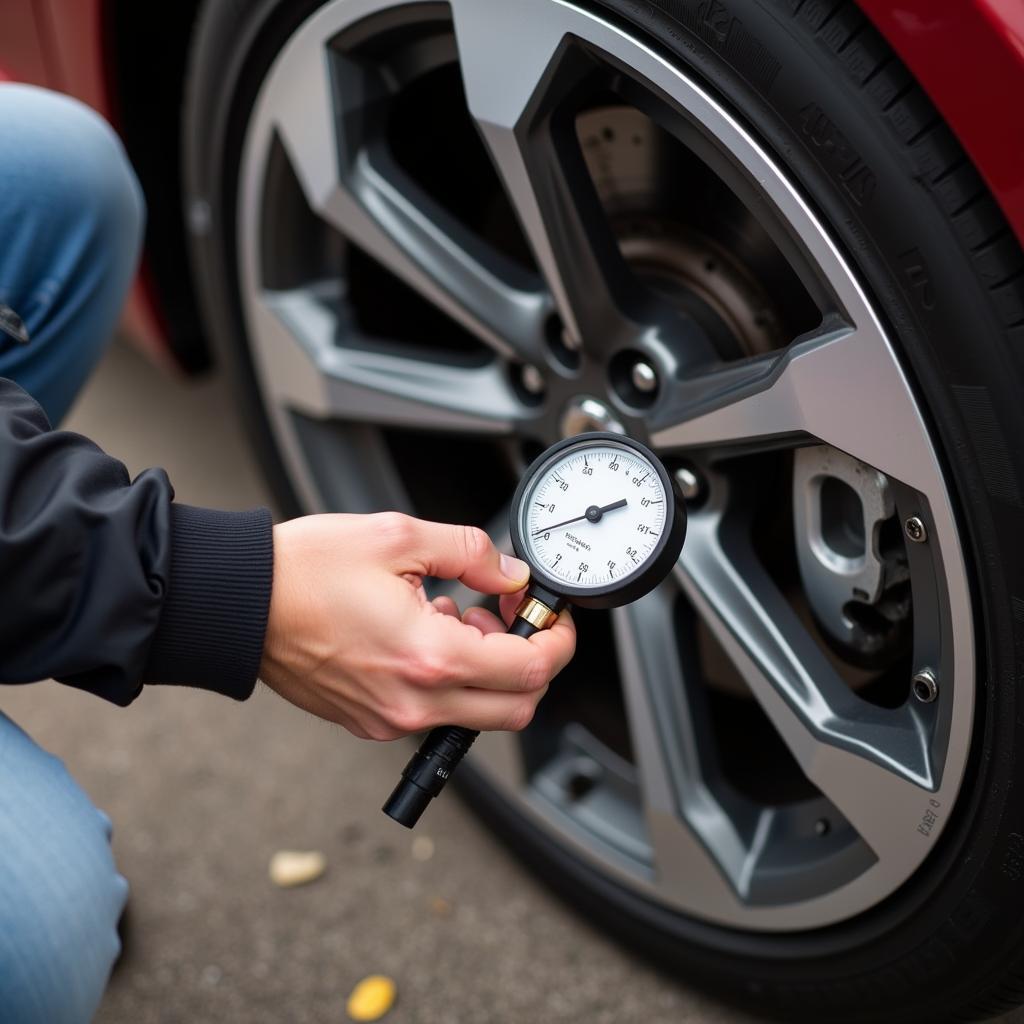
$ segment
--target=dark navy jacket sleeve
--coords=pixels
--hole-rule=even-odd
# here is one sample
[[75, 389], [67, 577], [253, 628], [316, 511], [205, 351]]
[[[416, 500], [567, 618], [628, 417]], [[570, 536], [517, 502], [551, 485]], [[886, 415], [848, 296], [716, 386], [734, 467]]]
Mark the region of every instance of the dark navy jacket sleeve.
[[237, 513], [219, 512], [174, 504], [171, 485], [162, 469], [148, 470], [131, 482], [124, 466], [79, 435], [51, 430], [41, 407], [12, 382], [0, 378], [0, 683], [21, 683], [51, 677], [124, 705], [137, 696], [145, 682], [200, 686], [243, 700], [253, 690], [261, 656], [272, 582], [273, 557], [271, 515], [266, 509]]

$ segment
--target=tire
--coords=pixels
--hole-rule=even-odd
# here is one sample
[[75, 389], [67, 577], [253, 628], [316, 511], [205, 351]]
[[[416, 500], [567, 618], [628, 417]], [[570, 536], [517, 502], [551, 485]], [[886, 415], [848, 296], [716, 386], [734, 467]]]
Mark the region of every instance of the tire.
[[[510, 802], [485, 772], [464, 770], [464, 791], [471, 805], [558, 894], [582, 909], [601, 929], [638, 949], [671, 972], [756, 1012], [789, 1021], [928, 1021], [981, 1019], [1024, 1002], [1024, 808], [1014, 794], [1024, 783], [1020, 757], [1024, 726], [1016, 690], [1024, 641], [1024, 546], [1017, 541], [1024, 518], [1024, 450], [1011, 441], [1024, 435], [1024, 258], [1018, 243], [971, 163], [911, 75], [854, 4], [760, 0], [594, 0], [593, 9], [705, 85], [774, 154], [853, 263], [911, 374], [950, 479], [970, 576], [978, 661], [971, 752], [959, 797], [940, 837], [913, 877], [871, 908], [826, 927], [762, 932], [712, 923], [659, 904], [584, 859]], [[184, 142], [193, 267], [210, 335], [219, 343], [279, 502], [287, 513], [302, 508], [261, 399], [239, 294], [235, 204], [246, 123], [261, 81], [282, 43], [319, 4], [271, 0], [206, 3], [197, 25], [188, 80]]]
[[[233, 220], [233, 210], [211, 203], [215, 195], [223, 202], [232, 194], [233, 184], [224, 179], [229, 167], [227, 154], [240, 147], [240, 125], [231, 126], [230, 111], [224, 108], [232, 97], [221, 91], [221, 81], [239, 82], [251, 47], [257, 44], [258, 26], [283, 5], [266, 3], [258, 16], [254, 16], [254, 5], [244, 0], [226, 0], [220, 4], [204, 3], [196, 22], [186, 75], [182, 135], [186, 203], [183, 213], [190, 230], [190, 260], [194, 279], [209, 282], [200, 292], [201, 311], [217, 363], [227, 371], [233, 394], [279, 512], [288, 519], [301, 514], [302, 508], [275, 445], [259, 395], [259, 389], [240, 329], [241, 315], [229, 276], [235, 260], [231, 237], [225, 234]], [[316, 4], [295, 4], [292, 20], [275, 13], [285, 32], [301, 20], [300, 11], [307, 12]], [[272, 49], [262, 54], [264, 64], [272, 54]], [[242, 36], [235, 35], [240, 25], [245, 25]], [[249, 79], [247, 89], [252, 90], [254, 83]]]

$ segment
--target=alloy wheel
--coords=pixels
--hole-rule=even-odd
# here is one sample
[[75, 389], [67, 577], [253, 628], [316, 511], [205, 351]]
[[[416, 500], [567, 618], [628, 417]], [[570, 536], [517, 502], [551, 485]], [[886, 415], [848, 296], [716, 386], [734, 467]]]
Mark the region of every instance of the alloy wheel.
[[674, 578], [649, 597], [606, 618], [579, 615], [581, 651], [524, 736], [486, 735], [473, 751], [474, 766], [520, 811], [597, 868], [666, 907], [716, 923], [763, 931], [818, 927], [854, 916], [884, 899], [917, 871], [949, 820], [965, 770], [973, 716], [974, 654], [967, 577], [947, 482], [913, 385], [852, 265], [770, 151], [705, 88], [624, 29], [590, 11], [553, 0], [421, 2], [350, 0], [324, 5], [291, 36], [261, 87], [245, 138], [237, 212], [240, 287], [262, 395], [293, 483], [308, 508], [391, 509], [485, 525], [502, 541], [507, 497], [529, 457], [558, 438], [585, 429], [622, 429], [651, 445], [679, 475], [690, 500], [690, 533]]

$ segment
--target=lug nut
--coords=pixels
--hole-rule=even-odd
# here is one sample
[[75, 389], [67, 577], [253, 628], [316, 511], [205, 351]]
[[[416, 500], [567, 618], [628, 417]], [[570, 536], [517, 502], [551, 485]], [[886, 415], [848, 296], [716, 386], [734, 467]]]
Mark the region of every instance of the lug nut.
[[694, 471], [686, 466], [677, 470], [675, 474], [675, 478], [678, 484], [683, 497], [686, 501], [693, 501], [700, 495], [702, 488], [700, 479]]
[[552, 314], [546, 320], [544, 326], [544, 339], [548, 351], [562, 367], [570, 371], [578, 371], [582, 359], [581, 352], [582, 345], [580, 340], [573, 332], [556, 314]]
[[927, 540], [927, 531], [923, 521], [918, 516], [914, 516], [907, 519], [904, 524], [906, 536], [912, 541], [916, 543], [922, 543]]
[[657, 376], [654, 369], [646, 362], [640, 361], [634, 364], [631, 373], [631, 379], [634, 387], [640, 392], [646, 394], [650, 394], [656, 390], [658, 383]]
[[932, 671], [925, 668], [914, 675], [912, 683], [912, 689], [915, 697], [922, 703], [931, 703], [937, 698], [939, 690], [936, 678]]
[[524, 389], [531, 395], [540, 395], [545, 389], [545, 381], [540, 371], [534, 365], [529, 364], [522, 366], [521, 375], [521, 382]]

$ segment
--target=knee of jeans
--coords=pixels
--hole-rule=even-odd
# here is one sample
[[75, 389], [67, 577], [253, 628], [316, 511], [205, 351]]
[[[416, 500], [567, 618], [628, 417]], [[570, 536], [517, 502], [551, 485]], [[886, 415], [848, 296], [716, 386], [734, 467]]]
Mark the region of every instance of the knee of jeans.
[[145, 203], [141, 187], [120, 140], [109, 124], [92, 109], [67, 97], [59, 97], [67, 106], [63, 117], [70, 125], [79, 162], [75, 184], [66, 190], [65, 212], [72, 216], [86, 216], [102, 245], [125, 254], [133, 270], [141, 246], [145, 219]]
[[12, 92], [0, 106], [0, 113], [16, 108], [17, 118], [7, 131], [15, 135], [20, 119], [32, 119], [40, 130], [22, 133], [27, 138], [20, 156], [32, 176], [31, 187], [37, 196], [47, 201], [34, 207], [51, 220], [50, 230], [44, 233], [53, 238], [78, 235], [89, 247], [90, 259], [116, 255], [120, 263], [133, 268], [141, 245], [145, 216], [144, 195], [119, 138], [109, 124], [91, 108], [70, 96], [30, 86], [4, 86], [0, 93]]

